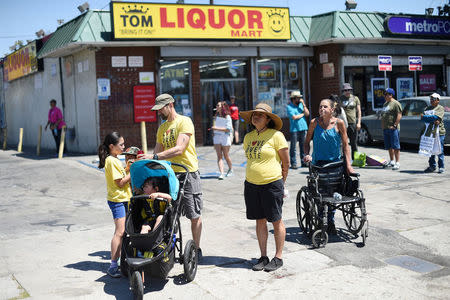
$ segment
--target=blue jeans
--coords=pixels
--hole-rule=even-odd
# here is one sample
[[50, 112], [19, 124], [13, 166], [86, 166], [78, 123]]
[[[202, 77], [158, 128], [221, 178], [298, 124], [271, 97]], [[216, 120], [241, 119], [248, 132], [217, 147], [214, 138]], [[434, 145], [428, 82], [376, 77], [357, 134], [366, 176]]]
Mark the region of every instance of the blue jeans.
[[[440, 135], [441, 149], [442, 153], [438, 155], [438, 167], [440, 168], [444, 168], [444, 143], [445, 135]], [[429, 164], [430, 168], [435, 169], [436, 169], [436, 166], [435, 155], [432, 155], [429, 159]]]
[[303, 166], [304, 151], [303, 146], [306, 136], [306, 130], [295, 132], [290, 132], [290, 152], [289, 150], [290, 156], [290, 162], [291, 166], [295, 166], [297, 165], [296, 154], [296, 144], [298, 140], [300, 151], [300, 157], [301, 163]]

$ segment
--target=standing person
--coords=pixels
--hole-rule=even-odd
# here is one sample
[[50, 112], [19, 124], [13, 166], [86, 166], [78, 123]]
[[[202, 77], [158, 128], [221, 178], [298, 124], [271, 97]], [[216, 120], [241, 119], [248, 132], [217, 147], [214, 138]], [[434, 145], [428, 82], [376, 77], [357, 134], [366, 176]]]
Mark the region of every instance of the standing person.
[[147, 154], [142, 154], [138, 155], [138, 159], [147, 159], [166, 160], [184, 165], [188, 168], [188, 174], [182, 167], [172, 166], [175, 172], [182, 182], [186, 175], [186, 183], [184, 187], [184, 195], [182, 199], [182, 214], [186, 216], [191, 222], [191, 226], [192, 236], [197, 248], [198, 259], [202, 258], [202, 252], [200, 246], [201, 231], [202, 229], [201, 210], [203, 205], [201, 196], [202, 194], [201, 189], [200, 174], [198, 168], [198, 160], [195, 145], [195, 133], [194, 126], [191, 119], [187, 116], [179, 115], [176, 111], [174, 105], [175, 100], [170, 94], [161, 94], [156, 98], [154, 107], [151, 109], [159, 112], [157, 113], [164, 121], [157, 130], [157, 139], [153, 155]]
[[361, 127], [361, 108], [360, 101], [358, 97], [352, 94], [353, 89], [349, 83], [344, 83], [343, 88], [343, 94], [340, 98], [339, 104], [345, 112], [347, 120], [348, 125], [347, 130], [347, 134], [350, 141], [351, 149], [351, 156], [353, 160], [354, 151], [358, 151], [357, 144], [357, 134]]
[[224, 180], [224, 175], [223, 156], [226, 161], [228, 166], [228, 170], [226, 174], [226, 177], [232, 176], [233, 174], [231, 158], [230, 159], [229, 153], [231, 145], [232, 133], [233, 130], [232, 121], [229, 108], [225, 101], [221, 102], [218, 102], [216, 108], [215, 125], [210, 128], [214, 131], [213, 142], [217, 155], [217, 163], [219, 168], [220, 174], [218, 178], [220, 180]]
[[[438, 155], [438, 173], [445, 173], [444, 160], [444, 142], [446, 131], [443, 120], [445, 112], [444, 107], [439, 104], [440, 100], [440, 95], [437, 93], [433, 93], [430, 97], [430, 101], [431, 105], [425, 108], [424, 114], [421, 114], [421, 120], [426, 123], [429, 123], [431, 127], [433, 122], [435, 126], [438, 126], [439, 131], [438, 131], [441, 147], [441, 154]], [[428, 161], [429, 165], [424, 171], [426, 173], [430, 173], [436, 171], [436, 164], [435, 155], [431, 155]]]
[[230, 109], [232, 122], [234, 133], [234, 143], [238, 145], [239, 143], [240, 145], [239, 134], [239, 111], [238, 107], [235, 102], [236, 100], [235, 96], [230, 96], [230, 101], [231, 103], [229, 107]]
[[[320, 101], [319, 112], [319, 117], [312, 120], [309, 127], [304, 146], [305, 150], [305, 154], [304, 162], [311, 162], [315, 165], [320, 166], [333, 162], [341, 161], [343, 157], [347, 173], [353, 173], [354, 171], [351, 165], [351, 157], [348, 142], [347, 132], [343, 121], [334, 116], [334, 102], [330, 99], [324, 99]], [[334, 220], [334, 210], [329, 212], [328, 217], [328, 233], [332, 234], [336, 234], [336, 230]], [[310, 141], [313, 140], [313, 152], [310, 156]]]
[[123, 152], [124, 148], [124, 138], [117, 132], [113, 132], [105, 136], [103, 144], [100, 145], [98, 149], [99, 163], [98, 168], [104, 168], [107, 187], [107, 200], [113, 216], [115, 227], [114, 235], [111, 241], [111, 263], [107, 273], [112, 277], [117, 278], [121, 276], [117, 261], [121, 254], [122, 239], [125, 229], [125, 225], [126, 213], [128, 209], [128, 203], [131, 197], [130, 180], [130, 174], [126, 172], [117, 156]]
[[301, 166], [304, 167], [305, 166], [303, 162], [304, 154], [303, 144], [305, 140], [306, 134], [308, 127], [306, 119], [309, 115], [309, 111], [305, 104], [300, 91], [292, 91], [290, 95], [291, 102], [287, 106], [287, 114], [289, 118], [290, 126], [290, 148], [289, 152], [290, 156], [291, 169], [297, 169], [296, 151], [296, 147], [297, 141], [299, 144], [300, 154], [300, 158]]
[[400, 121], [402, 117], [402, 109], [401, 105], [398, 101], [394, 99], [395, 91], [391, 88], [387, 88], [384, 93], [385, 101], [382, 111], [381, 116], [381, 126], [383, 130], [384, 140], [385, 149], [388, 150], [389, 155], [390, 159], [388, 166], [392, 167], [392, 170], [398, 170], [400, 167], [400, 144], [399, 137], [400, 125]]
[[[274, 271], [283, 265], [282, 254], [286, 232], [282, 217], [282, 209], [284, 193], [284, 184], [288, 175], [289, 163], [288, 145], [283, 133], [279, 131], [282, 127], [282, 120], [276, 115], [272, 113], [272, 109], [268, 104], [259, 103], [254, 110], [241, 112], [240, 115], [246, 123], [250, 123], [254, 129], [245, 135], [243, 146], [247, 160], [246, 171], [246, 178], [244, 186], [244, 194], [247, 219], [256, 220], [256, 233], [260, 250], [261, 256], [253, 267], [253, 271]], [[268, 234], [267, 221], [273, 224], [276, 249], [275, 256], [270, 262], [267, 253], [267, 244]]]
[[48, 113], [48, 121], [45, 127], [46, 131], [49, 125], [56, 144], [56, 152], [59, 153], [59, 148], [61, 139], [61, 135], [62, 129], [66, 124], [63, 119], [63, 116], [61, 111], [56, 105], [57, 101], [53, 98], [50, 102], [50, 107], [51, 107]]

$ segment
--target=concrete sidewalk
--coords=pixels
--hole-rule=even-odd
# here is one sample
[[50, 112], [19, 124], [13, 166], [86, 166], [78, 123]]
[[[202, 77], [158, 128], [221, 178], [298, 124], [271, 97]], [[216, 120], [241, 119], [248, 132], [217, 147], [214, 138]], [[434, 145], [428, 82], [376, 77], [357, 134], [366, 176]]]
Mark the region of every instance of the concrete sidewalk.
[[[361, 175], [361, 185], [364, 192], [370, 225], [367, 245], [361, 248], [361, 237], [355, 237], [346, 230], [340, 212], [336, 214], [338, 235], [331, 238], [325, 248], [313, 249], [310, 240], [300, 232], [296, 216], [295, 200], [297, 191], [306, 183], [307, 169], [290, 170], [287, 183], [290, 194], [283, 207], [283, 217], [287, 230], [284, 252], [284, 266], [275, 272], [252, 272], [251, 266], [259, 256], [254, 221], [246, 220], [243, 193], [243, 184], [245, 173], [245, 157], [241, 146], [232, 146], [231, 153], [235, 175], [222, 181], [217, 180], [216, 154], [212, 147], [198, 147], [204, 197], [202, 245], [204, 258], [192, 283], [184, 282], [182, 266], [176, 264], [166, 280], [152, 280], [146, 284], [145, 298], [173, 299], [286, 298], [290, 299], [309, 298], [371, 298], [416, 299], [430, 298], [447, 299], [450, 294], [450, 258], [448, 253], [450, 222], [448, 189], [450, 174], [423, 174], [427, 159], [419, 155], [413, 150], [401, 153], [401, 169], [395, 172], [390, 169], [370, 168], [356, 169]], [[0, 272], [0, 299], [22, 298], [45, 299], [127, 299], [131, 297], [128, 279], [111, 279], [105, 272], [109, 264], [109, 245], [113, 231], [113, 223], [105, 198], [104, 174], [95, 167], [96, 156], [70, 156], [60, 160], [52, 158], [38, 159], [32, 155], [20, 154], [14, 151], [0, 151], [0, 187], [3, 197], [0, 207], [0, 258], [3, 267]], [[182, 217], [183, 243], [191, 237], [189, 222]], [[385, 157], [387, 152], [378, 147], [359, 149], [365, 152]], [[275, 249], [272, 228], [269, 224], [269, 256], [273, 257]]]

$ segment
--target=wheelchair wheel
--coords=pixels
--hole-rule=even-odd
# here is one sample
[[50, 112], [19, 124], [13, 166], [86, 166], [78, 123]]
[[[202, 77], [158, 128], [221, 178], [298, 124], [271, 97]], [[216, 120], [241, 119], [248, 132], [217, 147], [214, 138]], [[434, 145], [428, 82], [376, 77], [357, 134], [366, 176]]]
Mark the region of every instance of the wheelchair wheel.
[[195, 278], [197, 270], [198, 264], [198, 262], [197, 249], [193, 240], [189, 240], [186, 244], [183, 259], [184, 272], [187, 282], [191, 282]]
[[297, 220], [300, 228], [306, 235], [311, 235], [314, 227], [313, 221], [314, 217], [311, 213], [312, 209], [312, 205], [310, 197], [308, 191], [306, 187], [302, 187], [300, 191], [299, 191], [297, 195], [296, 202]]
[[358, 192], [361, 200], [358, 202], [347, 203], [342, 206], [342, 210], [344, 221], [348, 230], [355, 235], [357, 235], [363, 227], [366, 220], [365, 217], [366, 212], [365, 207], [365, 202], [362, 196], [362, 192]]
[[138, 300], [143, 300], [144, 288], [142, 277], [140, 272], [138, 271], [134, 271], [131, 278], [131, 288], [133, 295], [133, 299]]
[[323, 232], [322, 230], [317, 230], [313, 233], [312, 238], [312, 242], [314, 247], [318, 248], [323, 247], [327, 244], [328, 240], [328, 236], [327, 232]]

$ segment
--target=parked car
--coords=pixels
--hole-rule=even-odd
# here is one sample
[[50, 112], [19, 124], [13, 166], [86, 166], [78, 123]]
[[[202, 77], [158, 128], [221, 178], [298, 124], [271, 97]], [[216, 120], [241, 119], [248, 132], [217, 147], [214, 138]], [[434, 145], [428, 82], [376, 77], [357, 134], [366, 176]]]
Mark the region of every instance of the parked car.
[[[423, 114], [425, 108], [430, 105], [430, 101], [429, 97], [412, 97], [399, 100], [402, 107], [402, 113], [403, 115], [400, 124], [400, 142], [414, 144], [420, 144], [420, 134], [423, 128], [424, 124], [420, 119], [420, 114]], [[383, 140], [383, 133], [381, 126], [380, 113], [366, 116], [361, 118], [361, 129], [358, 135], [358, 143], [361, 145], [369, 145], [374, 140]], [[445, 108], [444, 122], [446, 130], [445, 144], [450, 144], [450, 97], [441, 96], [439, 104]]]

